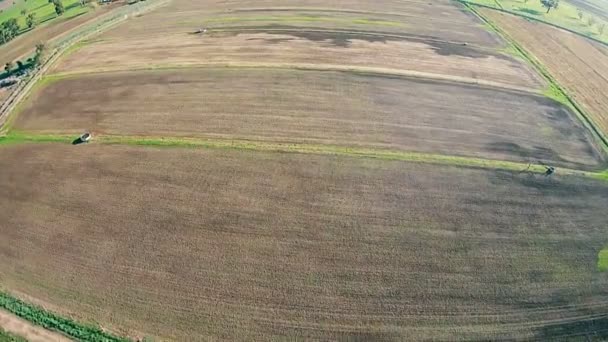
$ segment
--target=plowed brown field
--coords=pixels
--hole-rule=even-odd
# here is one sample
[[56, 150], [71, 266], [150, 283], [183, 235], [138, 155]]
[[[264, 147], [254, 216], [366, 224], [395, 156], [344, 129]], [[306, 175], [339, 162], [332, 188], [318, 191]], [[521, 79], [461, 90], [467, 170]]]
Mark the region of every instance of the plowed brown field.
[[[349, 1], [324, 3], [317, 1], [222, 2], [202, 5], [196, 2], [176, 0], [168, 7], [140, 18], [136, 18], [102, 35], [97, 40], [64, 59], [54, 71], [60, 73], [75, 73], [157, 68], [161, 67], [239, 64], [244, 63], [314, 65], [354, 68], [361, 67], [383, 69], [388, 73], [411, 71], [445, 77], [457, 77], [503, 84], [507, 86], [538, 90], [545, 84], [525, 63], [498, 51], [504, 47], [498, 37], [484, 29], [479, 21], [453, 3], [445, 1], [424, 2], [420, 1], [401, 2], [391, 1]], [[193, 34], [200, 27], [210, 28], [209, 33], [204, 35]]]
[[608, 94], [605, 90], [608, 86], [608, 48], [571, 33], [554, 28], [550, 26], [528, 21], [518, 17], [500, 13], [496, 11], [481, 9], [482, 13], [493, 21], [534, 55], [548, 70], [555, 78], [559, 84], [563, 86], [577, 103], [588, 112], [592, 120], [607, 137], [608, 134]]
[[95, 145], [75, 146], [53, 144], [0, 147], [0, 278], [4, 287], [42, 300], [52, 308], [130, 335], [147, 334], [174, 340], [226, 339], [230, 340], [311, 339], [415, 340], [422, 339], [477, 340], [538, 338], [548, 340], [594, 332], [597, 338], [607, 338], [608, 278], [596, 269], [598, 251], [606, 245], [608, 190], [607, 184], [570, 177], [554, 178], [386, 161], [309, 155], [211, 150], [163, 149]]
[[232, 138], [287, 142], [299, 142], [387, 148], [521, 161], [542, 160], [560, 165], [588, 168], [598, 166], [602, 159], [595, 151], [586, 131], [569, 110], [555, 102], [540, 96], [481, 87], [403, 78], [357, 75], [349, 73], [237, 68], [233, 69], [204, 69], [137, 72], [83, 76], [59, 81], [42, 90], [18, 117], [15, 128], [23, 131], [47, 133], [78, 133], [85, 130], [108, 134], [152, 136], [182, 136], [216, 138]]

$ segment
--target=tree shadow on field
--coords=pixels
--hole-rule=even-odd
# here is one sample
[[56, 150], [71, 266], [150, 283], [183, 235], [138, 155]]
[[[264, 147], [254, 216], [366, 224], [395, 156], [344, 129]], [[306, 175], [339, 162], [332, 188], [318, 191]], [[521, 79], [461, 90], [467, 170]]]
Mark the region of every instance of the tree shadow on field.
[[608, 187], [605, 182], [592, 180], [588, 178], [582, 178], [575, 176], [559, 176], [559, 167], [556, 175], [547, 177], [542, 174], [517, 171], [508, 171], [500, 170], [492, 173], [488, 173], [488, 179], [491, 184], [503, 186], [521, 186], [532, 189], [539, 192], [544, 196], [561, 197], [586, 197], [597, 196], [604, 200], [608, 200]]
[[532, 9], [526, 8], [516, 8], [515, 11], [536, 16], [542, 16], [544, 13], [540, 11]]
[[554, 324], [545, 326], [539, 329], [536, 333], [537, 338], [544, 340], [563, 340], [567, 339], [571, 341], [606, 341], [608, 338], [608, 317], [604, 317], [596, 319]]
[[567, 162], [554, 150], [550, 148], [539, 146], [535, 146], [531, 148], [527, 148], [513, 142], [494, 142], [486, 145], [486, 149], [490, 152], [497, 153], [502, 153], [526, 159], [535, 159], [553, 162]]

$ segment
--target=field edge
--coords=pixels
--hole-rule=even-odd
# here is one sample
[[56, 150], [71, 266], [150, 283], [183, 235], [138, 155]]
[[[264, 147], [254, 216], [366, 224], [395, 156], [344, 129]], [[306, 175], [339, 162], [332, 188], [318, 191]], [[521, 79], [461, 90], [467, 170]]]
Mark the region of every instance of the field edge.
[[[457, 0], [505, 39], [508, 43], [512, 45], [525, 60], [534, 67], [537, 72], [548, 82], [549, 87], [545, 91], [544, 95], [557, 101], [571, 108], [571, 109], [583, 124], [592, 134], [594, 142], [593, 146], [598, 149], [604, 159], [608, 154], [608, 138], [596, 125], [590, 117], [576, 102], [555, 79], [539, 60], [538, 60], [514, 39], [495, 23], [475, 9], [475, 5], [463, 0]], [[497, 10], [493, 8], [487, 7], [490, 10]]]
[[64, 317], [33, 304], [28, 303], [16, 297], [1, 289], [0, 290], [0, 308], [9, 312], [36, 325], [52, 331], [58, 332], [77, 340], [86, 341], [128, 342], [132, 340], [122, 337], [120, 337], [104, 331], [101, 328], [77, 322], [70, 318]]

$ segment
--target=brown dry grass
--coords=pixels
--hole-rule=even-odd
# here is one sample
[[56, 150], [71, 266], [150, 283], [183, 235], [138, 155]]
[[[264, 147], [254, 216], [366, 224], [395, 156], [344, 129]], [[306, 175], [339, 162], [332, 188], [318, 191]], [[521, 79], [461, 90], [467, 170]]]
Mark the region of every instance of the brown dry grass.
[[[503, 46], [497, 37], [482, 28], [479, 21], [452, 3], [441, 1], [431, 3], [414, 1], [410, 2], [383, 1], [378, 4], [366, 1], [348, 1], [322, 5], [319, 1], [287, 2], [277, 1], [235, 3], [220, 2], [207, 4], [176, 0], [168, 7], [133, 20], [102, 35], [97, 42], [87, 45], [67, 58], [56, 67], [55, 72], [83, 72], [134, 69], [176, 65], [183, 66], [238, 63], [299, 63], [359, 67], [373, 67], [394, 70], [407, 70], [490, 81], [531, 89], [541, 88], [543, 83], [529, 67], [520, 61], [495, 51]], [[211, 34], [200, 36], [191, 33], [202, 26], [211, 28]]]
[[565, 335], [594, 333], [606, 339], [607, 277], [596, 270], [597, 254], [606, 244], [608, 189], [606, 184], [572, 177], [548, 179], [543, 177], [396, 162], [321, 156], [217, 150], [160, 149], [94, 145], [83, 146], [55, 145], [3, 146], [0, 155], [0, 231], [0, 277], [4, 286], [51, 304], [52, 308], [130, 335], [146, 333], [167, 339], [184, 340], [227, 339], [231, 340], [310, 339], [418, 340], [423, 339], [477, 340], [539, 338], [549, 340]]
[[608, 94], [605, 90], [608, 86], [608, 49], [581, 37], [555, 28], [526, 20], [518, 17], [500, 13], [495, 11], [482, 9], [482, 13], [496, 23], [535, 56], [548, 70], [555, 78], [560, 85], [564, 87], [576, 102], [590, 114], [593, 121], [604, 134], [608, 134]]
[[96, 133], [149, 136], [181, 136], [331, 144], [351, 146], [367, 146], [521, 161], [542, 160], [560, 165], [585, 168], [597, 167], [601, 159], [592, 147], [586, 131], [567, 109], [557, 103], [542, 97], [524, 93], [500, 91], [489, 88], [402, 78], [392, 78], [325, 71], [321, 72], [274, 69], [203, 69], [121, 73], [83, 76], [58, 81], [32, 96], [32, 100], [16, 120], [15, 129], [43, 133], [79, 133], [83, 130], [91, 130]]

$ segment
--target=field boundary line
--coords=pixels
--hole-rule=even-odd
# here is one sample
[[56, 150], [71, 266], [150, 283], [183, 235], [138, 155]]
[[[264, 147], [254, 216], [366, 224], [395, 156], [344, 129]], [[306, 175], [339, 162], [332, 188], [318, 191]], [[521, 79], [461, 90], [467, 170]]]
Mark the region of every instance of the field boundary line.
[[29, 95], [30, 91], [34, 86], [50, 68], [54, 63], [58, 61], [66, 51], [69, 51], [72, 46], [85, 39], [92, 37], [121, 23], [129, 18], [130, 16], [139, 15], [148, 11], [169, 3], [170, 0], [149, 0], [147, 1], [138, 3], [137, 7], [119, 7], [113, 11], [88, 23], [79, 30], [64, 37], [59, 37], [55, 48], [51, 53], [42, 66], [36, 69], [25, 81], [21, 82], [18, 86], [0, 106], [0, 136], [5, 132], [4, 126], [7, 120], [10, 115], [19, 104]]
[[546, 21], [545, 20], [529, 16], [513, 11], [502, 8], [493, 7], [488, 5], [477, 3], [467, 0], [454, 0], [466, 5], [472, 6], [476, 6], [485, 8], [517, 16], [526, 19], [547, 25], [575, 34], [586, 39], [589, 39], [593, 41], [608, 47], [608, 42], [603, 41], [598, 39], [591, 36], [588, 36], [582, 33], [566, 27]]
[[[491, 20], [480, 13], [471, 5], [465, 1], [461, 0], [457, 0], [470, 10], [500, 35], [509, 43], [536, 69], [538, 73], [546, 79], [550, 87], [554, 87], [567, 101], [567, 105], [571, 107], [576, 115], [583, 124], [591, 133], [595, 141], [599, 144], [591, 144], [599, 148], [602, 156], [605, 160], [608, 153], [608, 139], [600, 129], [596, 125], [591, 117], [587, 113], [567, 92], [536, 57], [522, 46], [506, 32]], [[481, 7], [493, 9], [492, 7], [483, 6]]]
[[60, 333], [79, 341], [94, 341], [117, 342], [127, 342], [131, 340], [123, 337], [116, 336], [103, 330], [99, 327], [76, 322], [72, 319], [61, 316], [46, 310], [39, 306], [25, 302], [18, 298], [0, 289], [0, 308], [5, 310], [37, 326]]
[[[106, 135], [95, 135], [92, 144], [111, 145], [131, 145], [136, 146], [180, 148], [224, 149], [266, 152], [332, 155], [431, 164], [445, 165], [470, 168], [513, 171], [524, 171], [542, 175], [546, 170], [545, 166], [532, 163], [449, 155], [376, 148], [302, 143], [278, 142], [270, 142], [254, 140], [221, 138], [188, 138], [140, 136]], [[0, 146], [25, 143], [56, 143], [71, 144], [75, 135], [56, 134], [30, 134], [19, 132], [12, 132], [8, 135], [0, 138]], [[588, 171], [562, 167], [558, 167], [558, 174], [590, 177], [603, 180], [608, 180], [608, 170]]]
[[164, 70], [219, 68], [246, 68], [289, 69], [311, 71], [318, 71], [349, 72], [354, 74], [379, 76], [400, 77], [414, 79], [442, 81], [452, 83], [472, 85], [533, 94], [542, 95], [542, 90], [533, 88], [511, 85], [503, 83], [458, 76], [447, 75], [402, 69], [397, 69], [374, 67], [364, 67], [352, 65], [315, 64], [309, 63], [269, 63], [247, 62], [213, 62], [209, 63], [185, 64], [159, 64], [138, 68], [98, 68], [94, 70], [88, 70], [69, 72], [56, 73], [45, 76], [51, 82], [58, 80], [85, 75], [92, 75], [110, 73]]

